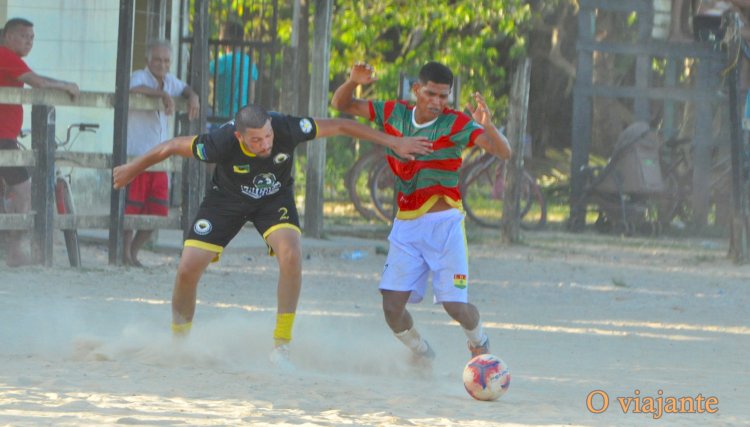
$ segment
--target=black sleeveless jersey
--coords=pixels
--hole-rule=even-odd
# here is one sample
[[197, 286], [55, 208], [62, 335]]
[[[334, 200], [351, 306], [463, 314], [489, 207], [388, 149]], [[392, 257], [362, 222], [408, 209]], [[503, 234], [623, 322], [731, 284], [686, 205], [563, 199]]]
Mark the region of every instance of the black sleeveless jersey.
[[317, 126], [314, 119], [290, 116], [271, 111], [271, 124], [274, 134], [272, 152], [271, 156], [266, 158], [256, 157], [242, 145], [234, 134], [236, 129], [234, 122], [229, 122], [212, 132], [199, 135], [193, 142], [192, 149], [193, 155], [197, 160], [216, 164], [211, 185], [223, 193], [239, 197], [250, 202], [274, 195], [280, 192], [291, 191], [293, 187], [292, 171], [295, 147], [301, 143], [316, 138]]

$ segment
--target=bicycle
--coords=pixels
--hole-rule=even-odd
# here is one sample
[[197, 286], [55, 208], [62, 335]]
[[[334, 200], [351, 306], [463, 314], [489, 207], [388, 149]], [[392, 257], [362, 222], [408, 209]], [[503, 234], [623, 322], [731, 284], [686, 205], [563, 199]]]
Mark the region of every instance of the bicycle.
[[361, 216], [368, 220], [375, 221], [390, 221], [387, 217], [383, 215], [378, 206], [374, 203], [371, 188], [375, 173], [381, 163], [385, 164], [385, 150], [381, 147], [376, 145], [370, 151], [359, 157], [345, 175], [345, 185], [350, 199]]
[[[502, 215], [502, 200], [504, 192], [504, 161], [475, 147], [467, 152], [464, 158], [464, 166], [459, 173], [459, 190], [462, 196], [464, 210], [469, 218], [481, 226], [495, 228], [499, 228]], [[380, 158], [372, 162], [372, 169], [368, 176], [368, 182], [371, 198], [379, 218], [391, 223], [397, 211], [394, 189], [395, 177], [388, 164], [384, 155], [380, 154]], [[521, 228], [528, 230], [542, 229], [546, 224], [547, 218], [546, 200], [537, 182], [527, 170], [523, 170], [521, 177], [521, 201], [520, 208]]]
[[[467, 164], [461, 172], [459, 188], [462, 195], [463, 206], [469, 218], [481, 226], [493, 228], [500, 228], [503, 210], [503, 200], [505, 189], [505, 161], [486, 152]], [[547, 218], [547, 212], [546, 201], [539, 185], [528, 170], [523, 169], [520, 175], [520, 201], [519, 208], [520, 226], [526, 230], [537, 230], [546, 226]]]
[[390, 167], [385, 156], [383, 154], [374, 165], [368, 180], [368, 185], [372, 201], [375, 207], [378, 217], [388, 223], [391, 223], [396, 214], [397, 209], [395, 189], [395, 176]]
[[[368, 186], [371, 200], [374, 205], [378, 218], [388, 223], [392, 222], [397, 210], [397, 205], [395, 201], [396, 196], [394, 192], [395, 176], [389, 166], [383, 149], [381, 149], [380, 157], [374, 162], [371, 170], [368, 176]], [[478, 149], [466, 150], [463, 160], [464, 164], [473, 162], [479, 157], [483, 155], [482, 151]], [[460, 181], [464, 176], [465, 167], [460, 174]]]
[[[55, 202], [58, 215], [76, 215], [75, 204], [71, 187], [72, 183], [72, 167], [67, 174], [63, 174], [61, 168], [56, 167], [55, 174]], [[63, 142], [56, 137], [56, 148], [68, 151], [81, 133], [86, 132], [90, 132], [95, 133], [99, 126], [98, 124], [86, 123], [76, 123], [68, 126], [66, 133], [66, 137]], [[78, 234], [76, 227], [71, 229], [63, 229], [64, 238], [70, 265], [73, 267], [80, 267], [81, 263], [80, 248]], [[71, 131], [75, 128], [79, 130], [71, 141]]]
[[[353, 195], [350, 191], [350, 197], [358, 210], [363, 216], [383, 221], [387, 223], [391, 223], [397, 211], [395, 200], [394, 187], [395, 177], [388, 164], [385, 155], [385, 150], [377, 145], [373, 150], [358, 160], [350, 171], [355, 173], [362, 174], [358, 169], [370, 168], [367, 174], [367, 197], [374, 209], [364, 207], [364, 202], [360, 195]], [[463, 164], [471, 163], [483, 154], [482, 150], [472, 149], [465, 152]]]

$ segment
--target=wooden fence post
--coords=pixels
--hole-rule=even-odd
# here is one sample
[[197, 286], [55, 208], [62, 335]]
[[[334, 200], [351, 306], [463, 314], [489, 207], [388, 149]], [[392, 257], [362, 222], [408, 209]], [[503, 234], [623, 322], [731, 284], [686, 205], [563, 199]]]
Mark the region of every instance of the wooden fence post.
[[[202, 101], [199, 120], [190, 124], [188, 134], [193, 135], [202, 133], [206, 127], [207, 108], [208, 90], [207, 80], [208, 72], [208, 25], [208, 0], [196, 0], [194, 5], [193, 40], [191, 52], [190, 72], [189, 82]], [[195, 218], [209, 178], [208, 169], [205, 163], [192, 158], [183, 159], [182, 178], [182, 211], [181, 222], [184, 239], [188, 235], [192, 222]]]
[[[113, 166], [124, 164], [127, 160], [127, 125], [129, 105], [129, 98], [130, 76], [132, 65], [132, 44], [134, 9], [134, 2], [126, 0], [120, 0], [117, 65], [114, 110], [113, 152], [112, 156]], [[112, 189], [110, 201], [110, 219], [108, 256], [110, 265], [122, 265], [124, 261], [123, 237], [124, 221], [125, 189], [116, 190]]]
[[746, 166], [741, 126], [741, 109], [738, 94], [740, 90], [738, 86], [739, 74], [738, 65], [729, 72], [727, 83], [729, 98], [729, 116], [731, 147], [732, 209], [730, 228], [730, 239], [729, 256], [736, 264], [746, 264], [750, 258], [748, 251], [748, 237], [749, 229], [748, 194]]
[[53, 256], [54, 216], [55, 154], [56, 147], [55, 136], [55, 126], [56, 116], [54, 107], [43, 105], [33, 105], [32, 110], [32, 147], [37, 156], [36, 166], [33, 170], [32, 183], [32, 209], [35, 213], [33, 230], [31, 239], [32, 243], [32, 258], [40, 262], [47, 267], [52, 266]]
[[[329, 70], [332, 6], [332, 0], [317, 0], [315, 5], [313, 49], [316, 53], [313, 57], [311, 85], [310, 92], [310, 115], [317, 117], [327, 117], [330, 76]], [[323, 195], [326, 155], [326, 139], [320, 139], [307, 144], [307, 161], [304, 221], [304, 231], [307, 236], [317, 238], [323, 237]]]
[[506, 163], [505, 193], [503, 197], [503, 210], [501, 223], [502, 241], [506, 243], [516, 243], [520, 241], [520, 183], [522, 179], [524, 156], [524, 143], [525, 139], [528, 108], [531, 62], [527, 57], [518, 65], [513, 78], [513, 85], [511, 91], [509, 117], [507, 129], [507, 134], [512, 150], [512, 157]]

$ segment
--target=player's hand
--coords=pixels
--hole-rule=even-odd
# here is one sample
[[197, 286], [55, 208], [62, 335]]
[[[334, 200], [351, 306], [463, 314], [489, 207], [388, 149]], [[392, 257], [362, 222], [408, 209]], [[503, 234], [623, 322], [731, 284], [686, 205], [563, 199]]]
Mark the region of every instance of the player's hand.
[[472, 105], [471, 103], [467, 103], [466, 107], [471, 113], [473, 119], [478, 123], [485, 127], [492, 126], [492, 116], [484, 98], [479, 92], [475, 92], [473, 96], [476, 106]]
[[69, 94], [72, 100], [76, 100], [79, 96], [80, 94], [80, 90], [77, 84], [75, 83], [67, 83], [65, 86], [64, 90]]
[[175, 110], [175, 106], [174, 101], [170, 95], [165, 92], [164, 92], [161, 97], [165, 110], [165, 114], [169, 115], [173, 114]]
[[391, 148], [399, 157], [410, 161], [415, 159], [418, 156], [433, 153], [432, 142], [425, 137], [404, 137], [402, 138], [394, 137], [395, 141], [391, 146]]
[[113, 168], [112, 176], [113, 178], [113, 189], [119, 189], [123, 188], [132, 181], [137, 174], [137, 171], [133, 171], [130, 164], [124, 164]]
[[200, 104], [198, 96], [192, 93], [188, 100], [188, 116], [189, 120], [193, 120], [198, 118], [199, 114]]
[[363, 62], [357, 62], [352, 68], [350, 73], [349, 80], [359, 85], [366, 85], [378, 80], [375, 75], [374, 68], [368, 64]]

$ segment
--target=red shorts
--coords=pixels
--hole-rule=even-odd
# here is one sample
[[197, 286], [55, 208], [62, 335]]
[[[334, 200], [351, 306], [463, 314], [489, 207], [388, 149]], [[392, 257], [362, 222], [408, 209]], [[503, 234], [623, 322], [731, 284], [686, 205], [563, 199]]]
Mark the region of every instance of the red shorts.
[[139, 175], [128, 185], [128, 189], [124, 213], [130, 215], [148, 215], [167, 216], [169, 207], [168, 184], [168, 177], [166, 172], [144, 172]]

